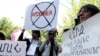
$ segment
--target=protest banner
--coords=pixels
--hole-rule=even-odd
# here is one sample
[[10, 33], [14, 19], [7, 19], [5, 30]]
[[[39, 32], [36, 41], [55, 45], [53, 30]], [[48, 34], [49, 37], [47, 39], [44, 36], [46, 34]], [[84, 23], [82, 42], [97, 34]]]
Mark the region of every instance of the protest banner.
[[0, 40], [0, 56], [26, 56], [26, 42], [22, 41], [6, 41]]
[[61, 56], [100, 56], [100, 30], [99, 32], [100, 28], [100, 13], [99, 13], [94, 16], [90, 18], [84, 22], [80, 24], [74, 28], [64, 33], [62, 39], [62, 53], [58, 55]]
[[47, 1], [42, 1], [35, 4], [31, 4], [26, 10], [25, 20], [24, 27], [25, 29], [30, 30], [49, 30], [53, 28], [51, 27], [56, 27], [57, 23], [58, 9], [59, 4], [59, 0], [45, 0]]

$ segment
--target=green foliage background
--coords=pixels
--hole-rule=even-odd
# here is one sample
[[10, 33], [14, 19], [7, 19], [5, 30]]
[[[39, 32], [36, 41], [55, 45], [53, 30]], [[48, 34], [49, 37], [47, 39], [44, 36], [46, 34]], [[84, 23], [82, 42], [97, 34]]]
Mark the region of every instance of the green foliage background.
[[70, 9], [66, 10], [66, 16], [68, 17], [63, 17], [64, 27], [62, 28], [70, 28], [74, 27], [75, 24], [74, 19], [78, 18], [77, 17], [77, 14], [81, 7], [86, 4], [91, 4], [96, 5], [100, 10], [100, 1], [99, 3], [100, 0], [69, 0], [71, 1], [66, 0], [68, 3], [69, 1], [70, 7]]
[[[77, 18], [77, 14], [81, 7], [86, 4], [91, 4], [96, 5], [100, 10], [100, 0], [66, 0], [66, 2], [70, 3], [65, 5], [66, 7], [67, 8], [68, 8], [65, 12], [67, 13], [65, 15], [67, 16], [63, 16], [62, 20], [63, 18], [63, 27], [62, 25], [58, 25], [58, 29], [59, 27], [58, 31], [60, 29], [59, 33], [60, 31], [60, 33], [58, 37], [57, 36], [58, 40], [61, 40], [59, 41], [61, 44], [62, 32], [63, 34], [63, 29], [70, 29], [74, 27], [75, 25], [75, 21], [73, 21]], [[67, 5], [71, 5], [68, 7], [67, 6]], [[69, 8], [69, 7], [70, 7], [71, 8]]]
[[13, 23], [9, 20], [10, 19], [6, 17], [2, 17], [0, 20], [0, 31], [4, 33], [6, 37], [6, 39], [10, 39], [10, 35], [13, 31], [13, 30], [18, 28], [18, 26], [14, 26]]
[[[63, 40], [61, 40], [63, 32], [63, 29], [68, 29], [73, 28], [75, 24], [74, 20], [75, 20], [76, 17], [77, 19], [77, 14], [79, 10], [81, 7], [82, 6], [86, 4], [93, 4], [97, 6], [99, 9], [100, 7], [100, 0], [66, 0], [66, 2], [68, 2], [70, 6], [70, 8], [64, 12], [66, 12], [66, 15], [65, 13], [66, 16], [63, 16], [62, 21], [63, 19], [63, 26], [61, 25], [57, 25], [58, 27], [57, 26], [58, 32], [57, 39], [59, 43], [60, 45], [61, 43], [61, 41]], [[0, 31], [4, 32], [6, 36], [6, 39], [10, 39], [10, 35], [11, 33], [14, 29], [18, 29], [20, 27], [13, 25], [13, 23], [9, 20], [10, 19], [6, 17], [2, 17], [0, 20]], [[47, 33], [47, 31], [41, 31], [42, 34], [41, 35], [42, 38], [40, 39], [43, 41], [45, 41]], [[67, 4], [66, 3], [66, 5], [67, 5]]]

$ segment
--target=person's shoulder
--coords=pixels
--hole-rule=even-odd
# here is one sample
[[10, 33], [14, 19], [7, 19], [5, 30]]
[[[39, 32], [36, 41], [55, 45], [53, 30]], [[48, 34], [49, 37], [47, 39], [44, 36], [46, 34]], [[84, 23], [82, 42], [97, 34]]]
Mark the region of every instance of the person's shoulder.
[[24, 41], [29, 41], [30, 43], [32, 39], [30, 38], [25, 38]]
[[40, 44], [42, 44], [42, 41], [39, 41]]

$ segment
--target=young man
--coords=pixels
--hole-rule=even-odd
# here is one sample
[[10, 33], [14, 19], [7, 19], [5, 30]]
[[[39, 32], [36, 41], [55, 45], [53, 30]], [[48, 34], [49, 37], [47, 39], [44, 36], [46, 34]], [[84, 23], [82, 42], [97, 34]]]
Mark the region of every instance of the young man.
[[82, 6], [79, 12], [78, 13], [78, 18], [80, 23], [86, 20], [99, 12], [100, 12], [99, 7], [98, 9], [95, 5], [89, 4], [85, 4], [87, 5]]
[[32, 30], [32, 39], [23, 39], [23, 35], [25, 30], [22, 30], [22, 32], [20, 36], [19, 37], [19, 41], [26, 41], [27, 45], [26, 52], [26, 56], [41, 56], [39, 50], [39, 46], [41, 45], [41, 41], [39, 40], [40, 36], [40, 31], [36, 30]]
[[39, 48], [39, 49], [42, 53], [42, 56], [57, 56], [58, 54], [58, 49], [59, 47], [57, 41], [55, 39], [55, 32], [51, 30], [48, 32], [48, 33], [46, 41], [43, 43], [42, 44]]

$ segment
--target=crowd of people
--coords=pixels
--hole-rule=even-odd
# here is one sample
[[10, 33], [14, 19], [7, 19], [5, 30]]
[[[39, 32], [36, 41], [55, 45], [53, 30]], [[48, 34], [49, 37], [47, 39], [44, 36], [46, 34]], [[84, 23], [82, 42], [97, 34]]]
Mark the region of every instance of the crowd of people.
[[[23, 29], [18, 39], [18, 41], [26, 41], [27, 45], [26, 52], [26, 56], [57, 56], [59, 52], [60, 53], [62, 50], [60, 46], [59, 47], [57, 40], [56, 39], [57, 29], [52, 29], [48, 31], [47, 36], [45, 41], [43, 43], [40, 39], [41, 35], [41, 32], [38, 30], [32, 30], [32, 38], [28, 39], [24, 39], [23, 37], [25, 29]], [[34, 50], [33, 48], [34, 45]]]
[[[60, 45], [58, 45], [58, 43], [56, 39], [56, 37], [58, 33], [57, 29], [54, 28], [54, 29], [49, 30], [46, 37], [46, 39], [43, 43], [40, 39], [41, 38], [41, 34], [40, 30], [32, 30], [32, 38], [28, 38], [30, 39], [26, 38], [24, 40], [23, 36], [25, 31], [25, 29], [23, 29], [18, 39], [18, 41], [26, 41], [27, 45], [26, 52], [26, 56], [58, 56], [59, 53], [61, 53], [62, 49]], [[77, 18], [76, 20], [75, 18], [75, 24], [76, 22], [75, 26], [85, 21], [86, 20], [99, 12], [100, 12], [100, 11], [95, 5], [89, 4], [85, 4], [87, 5], [82, 6], [78, 13]], [[5, 37], [4, 33], [0, 32], [0, 40], [6, 40]], [[68, 31], [70, 29], [64, 29], [64, 32]]]

